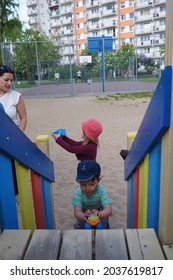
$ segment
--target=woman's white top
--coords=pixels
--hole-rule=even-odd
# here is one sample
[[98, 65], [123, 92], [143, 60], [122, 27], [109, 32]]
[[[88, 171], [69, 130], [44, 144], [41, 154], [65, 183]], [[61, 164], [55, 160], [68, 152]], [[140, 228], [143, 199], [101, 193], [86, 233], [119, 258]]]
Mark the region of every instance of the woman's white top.
[[22, 94], [16, 91], [10, 90], [2, 96], [0, 98], [0, 102], [3, 106], [6, 113], [14, 122], [18, 127], [19, 125], [19, 120], [17, 112], [17, 107], [16, 107], [19, 102], [19, 99], [21, 95]]

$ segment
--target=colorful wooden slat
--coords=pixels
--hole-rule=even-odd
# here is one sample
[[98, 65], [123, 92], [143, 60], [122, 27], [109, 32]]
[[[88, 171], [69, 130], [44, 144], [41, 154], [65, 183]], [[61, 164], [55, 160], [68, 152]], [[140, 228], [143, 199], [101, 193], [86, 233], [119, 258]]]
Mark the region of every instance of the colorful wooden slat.
[[148, 189], [148, 163], [149, 155], [147, 155], [142, 163], [141, 162], [139, 173], [139, 206], [138, 213], [139, 211], [138, 218], [138, 228], [146, 228], [147, 222], [147, 207]]
[[135, 170], [134, 175], [134, 200], [133, 215], [133, 228], [138, 228], [138, 214], [139, 198], [139, 167]]
[[32, 187], [33, 203], [34, 207], [35, 219], [36, 229], [45, 229], [45, 223], [44, 208], [43, 197], [42, 188], [42, 184], [40, 176], [31, 170], [31, 183]]
[[[33, 144], [30, 140], [16, 125], [2, 109], [0, 109], [0, 146], [1, 152], [6, 153], [11, 158], [17, 160], [22, 164], [33, 170], [44, 177], [52, 182], [55, 180], [54, 176], [54, 172], [53, 163], [50, 159]], [[16, 148], [20, 145], [20, 149]]]
[[9, 229], [17, 229], [19, 228], [18, 223], [17, 212], [15, 200], [14, 187], [13, 177], [11, 161], [7, 156], [1, 153], [0, 154], [0, 230]]
[[51, 194], [50, 185], [49, 181], [48, 181], [44, 178], [42, 178], [42, 187], [43, 195], [44, 207], [45, 219], [46, 229], [52, 229], [54, 228], [53, 211], [53, 207], [52, 209], [53, 204], [51, 198]]
[[172, 66], [167, 66], [164, 71], [151, 100], [144, 117], [142, 121], [137, 134], [131, 148], [125, 161], [125, 180], [127, 180], [130, 175], [137, 167], [143, 160], [147, 153], [149, 153], [154, 146], [161, 138], [169, 127], [170, 126], [171, 96], [172, 72]]
[[[49, 144], [49, 136], [47, 135], [38, 135], [36, 139], [36, 143], [39, 149], [49, 157], [50, 157]], [[49, 182], [49, 187], [51, 203], [52, 209], [51, 207], [52, 211], [52, 220], [53, 226], [55, 229], [55, 221], [54, 204], [53, 187], [51, 182]]]
[[15, 165], [17, 182], [18, 186], [19, 194], [19, 198], [21, 214], [22, 222], [23, 229], [29, 229], [34, 230], [35, 228], [34, 217], [32, 200], [32, 196], [30, 180], [30, 174], [28, 169], [19, 163], [20, 162], [15, 161]]
[[160, 179], [161, 159], [161, 142], [159, 142], [150, 153], [149, 160], [149, 165], [148, 184], [148, 203], [147, 207], [148, 211], [147, 218], [147, 227], [150, 228], [154, 228], [157, 234], [158, 232], [159, 212], [160, 189]]
[[127, 227], [129, 228], [133, 228], [133, 215], [134, 209], [133, 211], [134, 203], [134, 176], [132, 175], [128, 181], [128, 183], [127, 188], [128, 186], [127, 194], [128, 198], [127, 196]]

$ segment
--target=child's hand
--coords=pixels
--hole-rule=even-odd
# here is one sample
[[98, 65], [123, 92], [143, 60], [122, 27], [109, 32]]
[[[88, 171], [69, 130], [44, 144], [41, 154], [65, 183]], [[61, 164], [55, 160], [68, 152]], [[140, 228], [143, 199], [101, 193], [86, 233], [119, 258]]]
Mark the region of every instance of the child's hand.
[[85, 212], [85, 216], [88, 217], [92, 214], [91, 211], [92, 210], [87, 209]]
[[95, 216], [99, 216], [99, 211], [95, 209], [94, 208], [91, 212], [92, 215]]
[[60, 137], [60, 134], [52, 134], [52, 138], [53, 137], [55, 141]]

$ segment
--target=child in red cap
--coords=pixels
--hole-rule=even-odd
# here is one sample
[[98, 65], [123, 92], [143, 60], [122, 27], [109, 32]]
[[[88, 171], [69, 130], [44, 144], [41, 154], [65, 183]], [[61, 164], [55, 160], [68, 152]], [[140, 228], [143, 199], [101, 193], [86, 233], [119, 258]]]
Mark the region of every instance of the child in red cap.
[[81, 141], [76, 141], [66, 136], [61, 136], [60, 134], [56, 134], [52, 133], [52, 137], [55, 139], [56, 143], [66, 150], [71, 153], [74, 153], [79, 161], [86, 160], [96, 160], [97, 150], [98, 144], [99, 146], [99, 141], [98, 137], [102, 132], [102, 125], [97, 120], [93, 119], [90, 119], [82, 123], [83, 136], [83, 140]]

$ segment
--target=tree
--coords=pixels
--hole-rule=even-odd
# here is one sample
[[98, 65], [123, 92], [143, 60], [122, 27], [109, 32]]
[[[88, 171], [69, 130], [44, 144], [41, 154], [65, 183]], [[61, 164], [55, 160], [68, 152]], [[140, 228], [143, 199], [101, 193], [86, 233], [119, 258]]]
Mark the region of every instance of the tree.
[[118, 68], [121, 75], [125, 75], [129, 67], [129, 62], [131, 58], [134, 58], [135, 60], [135, 55], [134, 46], [131, 44], [126, 44], [124, 42], [119, 50], [118, 49], [115, 55], [115, 60], [116, 68]]
[[[46, 74], [49, 70], [49, 62], [59, 61], [60, 57], [58, 47], [53, 45], [53, 43], [44, 35], [40, 35], [38, 31], [34, 31], [27, 28], [22, 34], [22, 36], [16, 42], [13, 49], [15, 70], [17, 73], [17, 77], [20, 77], [20, 79], [27, 79], [31, 81], [38, 79], [37, 72], [37, 66], [39, 66], [40, 73]], [[52, 73], [53, 76], [53, 70]]]
[[153, 58], [152, 57], [148, 57], [144, 54], [140, 54], [138, 58], [138, 64], [139, 62], [140, 66], [143, 66], [149, 75], [150, 74], [151, 74], [155, 68], [157, 68], [157, 66], [155, 64], [155, 62]]
[[19, 6], [19, 1], [17, 0], [1, 0], [0, 3], [0, 42], [5, 42], [5, 41], [10, 39], [10, 40], [15, 38], [13, 37], [17, 37], [22, 28], [22, 25], [20, 21], [17, 17], [17, 10]]

